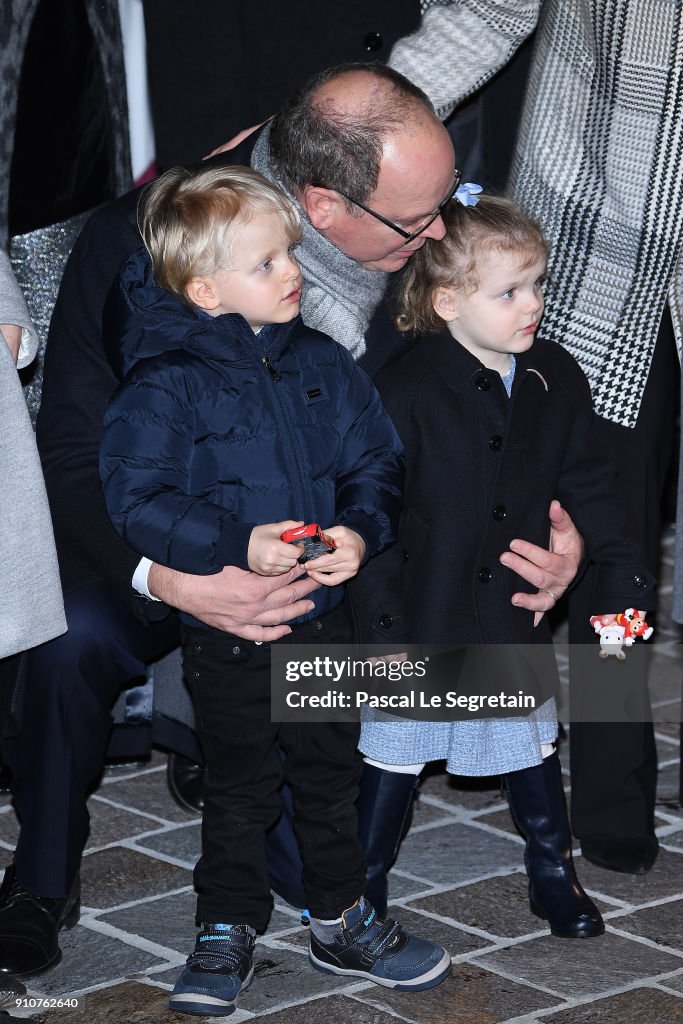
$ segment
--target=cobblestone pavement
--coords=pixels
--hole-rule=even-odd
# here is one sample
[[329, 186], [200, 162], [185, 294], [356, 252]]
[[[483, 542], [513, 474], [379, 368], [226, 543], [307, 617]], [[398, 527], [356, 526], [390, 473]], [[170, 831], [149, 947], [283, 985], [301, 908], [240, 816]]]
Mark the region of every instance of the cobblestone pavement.
[[[606, 935], [583, 942], [554, 939], [528, 909], [522, 856], [524, 849], [495, 780], [451, 780], [439, 769], [425, 778], [411, 828], [391, 875], [391, 905], [404, 925], [442, 942], [453, 955], [453, 974], [431, 992], [406, 995], [316, 973], [307, 962], [307, 933], [294, 910], [277, 902], [268, 930], [257, 944], [255, 981], [230, 1020], [235, 1024], [262, 1017], [272, 1024], [396, 1024], [396, 1020], [427, 1024], [629, 1024], [681, 1024], [683, 1020], [683, 819], [678, 802], [679, 731], [681, 684], [678, 628], [660, 620], [651, 690], [660, 720], [656, 726], [660, 763], [657, 823], [662, 849], [653, 871], [639, 878], [605, 871], [577, 859], [580, 877], [606, 918]], [[194, 941], [192, 868], [200, 849], [200, 822], [178, 808], [167, 793], [164, 755], [155, 754], [149, 766], [108, 772], [90, 803], [92, 830], [82, 869], [83, 897], [80, 924], [60, 937], [64, 958], [53, 971], [29, 984], [29, 997], [67, 1002], [62, 1007], [12, 1010], [12, 1014], [54, 1024], [175, 1024], [192, 1019], [167, 1010], [168, 993]], [[0, 807], [0, 864], [9, 862], [18, 828], [9, 802]], [[664, 545], [663, 597], [670, 593], [670, 535]]]

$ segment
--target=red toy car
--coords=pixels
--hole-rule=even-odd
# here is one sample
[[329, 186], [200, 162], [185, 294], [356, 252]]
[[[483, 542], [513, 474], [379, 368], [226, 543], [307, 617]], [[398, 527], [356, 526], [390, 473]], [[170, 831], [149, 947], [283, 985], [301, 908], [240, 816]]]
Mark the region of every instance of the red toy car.
[[285, 531], [281, 536], [281, 540], [287, 543], [303, 543], [305, 552], [296, 560], [301, 564], [331, 552], [336, 548], [335, 540], [324, 534], [320, 526], [316, 522]]

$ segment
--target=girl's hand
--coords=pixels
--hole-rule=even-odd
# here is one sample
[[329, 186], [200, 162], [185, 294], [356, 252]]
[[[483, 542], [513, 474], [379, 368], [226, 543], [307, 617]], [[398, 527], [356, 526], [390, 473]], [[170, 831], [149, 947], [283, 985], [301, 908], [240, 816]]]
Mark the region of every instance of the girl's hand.
[[354, 531], [346, 527], [337, 525], [322, 531], [336, 542], [336, 549], [332, 552], [310, 561], [305, 564], [305, 568], [310, 578], [316, 582], [326, 586], [335, 586], [346, 581], [356, 575], [365, 555], [366, 545], [362, 538]]
[[247, 556], [248, 565], [251, 570], [263, 576], [271, 576], [283, 574], [293, 568], [297, 563], [298, 558], [302, 553], [304, 547], [300, 544], [292, 544], [281, 541], [279, 536], [286, 531], [303, 525], [302, 521], [287, 521], [253, 527], [249, 542]]

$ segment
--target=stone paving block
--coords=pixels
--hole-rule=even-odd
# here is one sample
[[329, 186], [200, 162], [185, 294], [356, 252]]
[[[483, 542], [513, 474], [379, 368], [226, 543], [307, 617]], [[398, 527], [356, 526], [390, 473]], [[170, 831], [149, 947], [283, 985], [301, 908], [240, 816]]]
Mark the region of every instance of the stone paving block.
[[568, 998], [602, 993], [620, 986], [678, 969], [682, 963], [680, 958], [657, 949], [608, 932], [603, 936], [582, 940], [562, 940], [549, 935], [510, 947], [482, 954], [478, 962], [494, 970], [498, 968], [530, 983], [548, 988]]
[[661, 839], [662, 842], [682, 851], [683, 851], [683, 829]]
[[535, 932], [543, 928], [545, 924], [533, 915], [529, 909], [527, 876], [520, 874], [510, 874], [413, 901], [411, 905], [422, 910], [446, 916], [470, 927], [474, 927], [504, 938], [512, 938]]
[[12, 858], [12, 852], [16, 845], [19, 829], [17, 818], [13, 808], [8, 801], [4, 813], [0, 813], [0, 841], [7, 844], [11, 849], [8, 851], [0, 850], [0, 858], [4, 867]]
[[[73, 1009], [59, 1008], [48, 1010], [33, 1017], [38, 1024], [187, 1024], [188, 1018], [185, 1014], [172, 1013], [168, 1008], [168, 992], [133, 981], [123, 983], [79, 997], [78, 1007]], [[198, 1021], [203, 1018], [194, 1018]]]
[[382, 1009], [390, 1010], [420, 1024], [493, 1024], [556, 1005], [560, 1000], [552, 996], [485, 970], [473, 963], [462, 963], [453, 967], [452, 973], [442, 984], [431, 990], [412, 994], [395, 992], [376, 986], [358, 994], [356, 998]]
[[397, 900], [404, 900], [419, 892], [423, 892], [429, 886], [422, 882], [416, 881], [402, 876], [396, 871], [392, 870], [389, 874], [389, 902]]
[[199, 823], [193, 823], [159, 835], [150, 836], [138, 841], [136, 845], [141, 848], [148, 848], [184, 861], [193, 867], [201, 855], [201, 827]]
[[652, 908], [635, 912], [625, 917], [614, 918], [609, 923], [614, 927], [641, 936], [645, 937], [658, 944], [683, 951], [683, 897], [672, 902]]
[[[678, 742], [680, 733], [680, 722], [662, 722], [655, 724], [655, 738], [659, 739], [658, 734]], [[672, 744], [666, 742], [662, 744], [658, 744], [658, 751], [660, 755], [665, 755], [667, 758], [673, 754], [675, 755], [676, 749]]]
[[515, 836], [520, 837], [520, 834], [516, 827], [509, 810], [506, 806], [505, 808], [489, 813], [478, 816], [476, 820]]
[[188, 870], [123, 847], [113, 847], [84, 857], [81, 870], [82, 902], [84, 906], [100, 909], [105, 909], [122, 903], [141, 899], [153, 894], [160, 894], [166, 891], [192, 885], [192, 873]]
[[441, 944], [453, 957], [484, 947], [488, 944], [486, 940], [440, 921], [413, 912], [403, 907], [391, 912], [402, 925], [406, 931]]
[[397, 868], [442, 884], [456, 884], [504, 867], [512, 869], [523, 862], [523, 847], [507, 839], [464, 824], [453, 824], [439, 827], [415, 834], [409, 833], [403, 842], [396, 861]]
[[277, 949], [257, 942], [254, 959], [254, 980], [249, 990], [240, 997], [240, 1008], [259, 1014], [268, 1012], [285, 1003], [346, 988], [356, 980], [322, 973], [311, 966], [306, 952], [297, 952], [287, 949]]
[[544, 1016], [544, 1024], [679, 1024], [683, 1019], [683, 998], [679, 998], [652, 987], [643, 987], [599, 1000], [583, 1006], [574, 1007]]
[[193, 949], [197, 930], [195, 923], [196, 897], [195, 892], [184, 892], [110, 913], [98, 915], [98, 919], [124, 931], [132, 933], [186, 955]]
[[195, 819], [199, 821], [199, 815], [190, 813], [180, 808], [172, 799], [168, 790], [165, 771], [159, 771], [133, 777], [109, 782], [99, 790], [99, 795], [124, 805], [132, 810], [141, 810], [169, 821], [183, 822]]
[[426, 796], [431, 796], [451, 805], [471, 810], [482, 810], [500, 803], [505, 799], [501, 793], [499, 777], [476, 778], [453, 776], [448, 775], [444, 769], [429, 765], [421, 781], [420, 792]]
[[[266, 1024], [329, 1024], [396, 1024], [397, 1020], [396, 1014], [383, 1011], [353, 998], [338, 994], [334, 994], [325, 999], [309, 1001], [295, 1006], [291, 1006], [268, 1015]], [[398, 1020], [406, 1019], [399, 1015]]]
[[683, 968], [682, 971], [671, 978], [659, 983], [669, 988], [670, 988], [680, 992], [683, 994]]
[[29, 993], [50, 996], [68, 994], [86, 987], [102, 984], [108, 981], [113, 981], [164, 963], [162, 959], [149, 952], [134, 947], [119, 939], [102, 934], [82, 926], [77, 926], [71, 930], [60, 932], [59, 942], [63, 955], [62, 961], [47, 974], [28, 982]]
[[449, 815], [449, 811], [443, 808], [434, 806], [418, 798], [414, 803], [411, 828], [430, 823], [437, 820], [443, 819], [447, 819]]
[[680, 812], [679, 794], [680, 782], [680, 768], [677, 756], [674, 761], [659, 769], [657, 781], [657, 805], [668, 812]]
[[129, 838], [144, 832], [151, 831], [163, 827], [151, 819], [122, 808], [114, 807], [96, 798], [91, 798], [88, 802], [88, 808], [90, 815], [90, 830], [86, 850], [117, 842], [125, 838]]
[[576, 859], [577, 871], [585, 887], [636, 905], [669, 896], [677, 895], [683, 887], [683, 855], [661, 849], [653, 867], [648, 873], [641, 875], [624, 874], [599, 868], [582, 857]]

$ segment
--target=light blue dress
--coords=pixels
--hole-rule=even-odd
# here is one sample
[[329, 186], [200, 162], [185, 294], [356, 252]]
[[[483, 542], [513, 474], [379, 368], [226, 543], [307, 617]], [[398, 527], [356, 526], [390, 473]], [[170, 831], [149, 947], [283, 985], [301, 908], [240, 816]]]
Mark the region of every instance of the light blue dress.
[[[527, 717], [500, 719], [484, 719], [475, 721], [423, 722], [398, 718], [377, 710], [367, 709], [363, 711], [359, 748], [366, 757], [385, 764], [407, 765], [446, 759], [447, 771], [453, 774], [472, 776], [498, 775], [538, 765], [543, 760], [542, 745], [553, 743], [557, 737], [557, 713], [554, 699], [549, 699]], [[510, 373], [502, 379], [509, 397], [514, 379], [515, 359], [512, 355]]]

